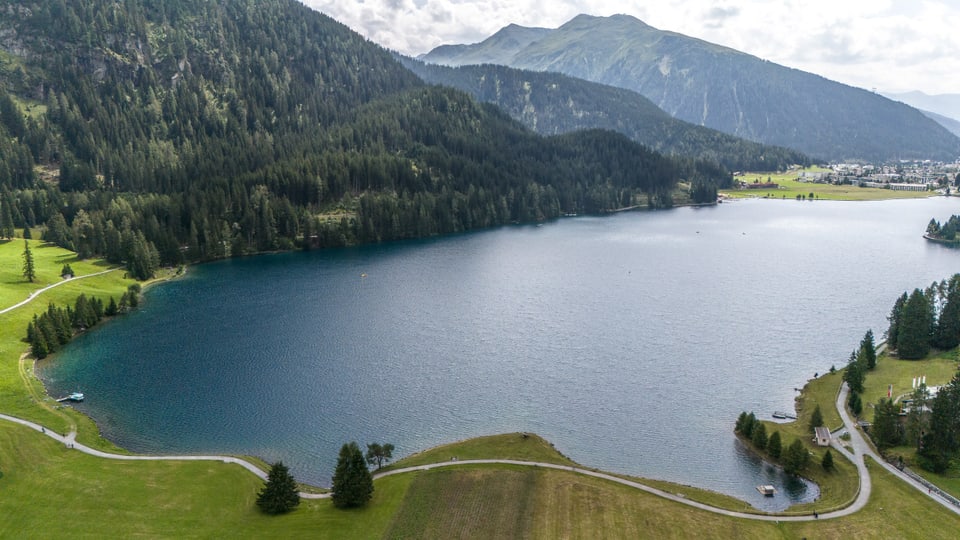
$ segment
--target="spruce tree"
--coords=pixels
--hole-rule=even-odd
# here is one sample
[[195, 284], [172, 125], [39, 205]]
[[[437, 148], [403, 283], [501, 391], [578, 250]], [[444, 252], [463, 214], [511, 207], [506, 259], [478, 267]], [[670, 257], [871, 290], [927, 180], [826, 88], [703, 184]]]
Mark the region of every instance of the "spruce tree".
[[851, 393], [858, 394], [863, 392], [865, 376], [863, 365], [858, 361], [856, 352], [852, 352], [846, 370], [843, 376], [843, 380], [847, 383]]
[[763, 423], [758, 421], [754, 427], [753, 432], [751, 436], [751, 440], [754, 446], [759, 450], [765, 450], [767, 445], [767, 439], [766, 428]]
[[346, 508], [362, 506], [366, 504], [372, 496], [374, 488], [371, 474], [360, 449], [355, 441], [342, 446], [333, 478], [332, 493], [333, 504], [339, 508]]
[[279, 514], [289, 512], [300, 504], [300, 499], [296, 484], [287, 467], [281, 461], [273, 464], [268, 474], [268, 478], [264, 487], [260, 492], [257, 499], [257, 505], [264, 512], [268, 514]]
[[873, 370], [876, 366], [876, 360], [877, 360], [873, 334], [869, 328], [861, 342], [859, 353], [861, 362], [862, 362], [867, 370]]
[[795, 439], [787, 449], [783, 461], [784, 470], [789, 474], [797, 474], [806, 468], [809, 461], [809, 454], [806, 448], [799, 439]]
[[824, 470], [828, 471], [832, 470], [834, 466], [832, 453], [828, 448], [822, 459], [821, 464]]
[[812, 433], [816, 429], [814, 428], [823, 426], [823, 420], [822, 413], [819, 403], [815, 408], [811, 416], [810, 424], [809, 425], [809, 429]]
[[36, 273], [35, 264], [32, 253], [30, 249], [29, 242], [25, 240], [24, 243], [25, 248], [23, 254], [23, 275], [31, 284], [36, 278]]
[[903, 308], [909, 298], [905, 291], [901, 296], [897, 298], [889, 316], [888, 315], [889, 326], [887, 332], [887, 344], [890, 349], [898, 350], [898, 340]]
[[929, 353], [933, 320], [930, 303], [924, 292], [918, 288], [913, 291], [904, 306], [898, 330], [897, 345], [898, 356], [902, 359], [922, 359]]
[[775, 431], [768, 439], [766, 449], [768, 454], [775, 459], [780, 459], [782, 452], [782, 444], [781, 437], [779, 431]]

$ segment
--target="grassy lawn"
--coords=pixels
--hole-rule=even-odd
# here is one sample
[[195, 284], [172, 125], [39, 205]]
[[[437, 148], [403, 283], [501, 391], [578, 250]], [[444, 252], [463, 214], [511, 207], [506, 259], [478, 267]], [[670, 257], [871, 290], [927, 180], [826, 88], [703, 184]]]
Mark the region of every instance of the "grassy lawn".
[[882, 398], [887, 398], [888, 385], [893, 385], [892, 397], [895, 397], [912, 392], [911, 386], [913, 377], [926, 376], [926, 382], [928, 386], [938, 386], [948, 383], [956, 373], [958, 367], [956, 351], [948, 351], [923, 360], [902, 360], [884, 355], [878, 356], [877, 367], [867, 374], [863, 396], [864, 414], [868, 419], [872, 420], [872, 408], [867, 404], [874, 404]]
[[[957, 350], [938, 353], [924, 360], [901, 360], [884, 354], [879, 357], [875, 371], [868, 372], [865, 382], [865, 390], [863, 395], [864, 407], [863, 417], [869, 421], [873, 419], [873, 405], [882, 398], [887, 398], [888, 384], [893, 386], [892, 397], [910, 393], [913, 378], [926, 375], [927, 386], [938, 386], [948, 383], [958, 371]], [[960, 467], [955, 465], [943, 475], [928, 472], [916, 465], [916, 448], [912, 446], [903, 446], [889, 449], [887, 453], [894, 456], [901, 456], [912, 469], [932, 483], [956, 497], [960, 497]]]
[[[896, 199], [907, 198], [920, 198], [932, 196], [934, 192], [922, 192], [900, 191], [876, 188], [861, 188], [854, 185], [843, 185], [819, 184], [797, 181], [799, 171], [788, 171], [784, 173], [746, 173], [742, 176], [734, 179], [750, 184], [757, 180], [761, 183], [773, 182], [779, 184], [779, 189], [735, 190], [721, 190], [723, 195], [733, 198], [744, 198], [761, 197], [794, 199], [799, 195], [808, 196], [812, 191], [816, 199], [851, 201]], [[809, 172], [822, 172], [828, 170], [820, 168], [804, 169]]]
[[953, 538], [960, 523], [960, 517], [928, 502], [925, 497], [874, 465], [870, 468], [875, 492], [864, 510], [850, 517], [801, 523], [770, 523], [731, 518], [673, 503], [628, 487], [564, 471], [477, 466], [418, 473], [387, 534], [388, 538], [667, 538], [803, 538]]
[[121, 462], [96, 458], [69, 450], [52, 440], [26, 428], [0, 422], [0, 514], [0, 538], [26, 537], [39, 538], [65, 537], [102, 538], [144, 537], [155, 538], [219, 538], [224, 536], [250, 538], [371, 538], [382, 537], [404, 497], [412, 476], [404, 475], [378, 480], [373, 502], [366, 508], [354, 512], [334, 509], [329, 500], [314, 501], [304, 500], [292, 514], [276, 517], [265, 516], [257, 508], [254, 501], [263, 482], [239, 466], [215, 462]]
[[386, 470], [447, 461], [454, 457], [460, 460], [499, 458], [529, 461], [536, 461], [566, 465], [578, 465], [557, 451], [550, 442], [534, 434], [511, 433], [507, 434], [479, 437], [436, 447], [407, 457], [383, 468]]

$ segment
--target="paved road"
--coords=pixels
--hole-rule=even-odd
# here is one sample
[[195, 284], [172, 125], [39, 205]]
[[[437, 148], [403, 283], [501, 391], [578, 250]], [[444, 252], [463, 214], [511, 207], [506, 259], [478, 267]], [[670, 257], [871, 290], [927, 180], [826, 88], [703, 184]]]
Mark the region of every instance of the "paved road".
[[86, 275], [73, 277], [59, 281], [30, 293], [27, 299], [19, 303], [1, 310], [0, 309], [0, 314], [16, 309], [28, 303], [45, 291], [72, 281], [74, 280], [87, 278], [111, 272], [120, 268], [112, 268], [110, 269]]

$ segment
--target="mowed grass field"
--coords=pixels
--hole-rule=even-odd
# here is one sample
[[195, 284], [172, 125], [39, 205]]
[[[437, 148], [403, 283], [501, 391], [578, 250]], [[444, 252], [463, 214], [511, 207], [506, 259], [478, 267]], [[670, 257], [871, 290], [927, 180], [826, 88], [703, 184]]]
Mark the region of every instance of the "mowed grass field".
[[[846, 201], [878, 200], [912, 198], [921, 198], [935, 195], [935, 192], [921, 192], [903, 191], [875, 188], [861, 188], [855, 185], [842, 185], [820, 184], [809, 182], [802, 182], [797, 180], [800, 171], [795, 170], [783, 173], [749, 172], [733, 179], [751, 184], [757, 179], [761, 183], [772, 182], [778, 184], [779, 189], [733, 189], [720, 191], [723, 195], [732, 198], [743, 198], [764, 197], [780, 199], [795, 199], [799, 195], [809, 197], [810, 192], [814, 194], [815, 199]], [[820, 168], [804, 169], [809, 172], [828, 172], [828, 170]]]

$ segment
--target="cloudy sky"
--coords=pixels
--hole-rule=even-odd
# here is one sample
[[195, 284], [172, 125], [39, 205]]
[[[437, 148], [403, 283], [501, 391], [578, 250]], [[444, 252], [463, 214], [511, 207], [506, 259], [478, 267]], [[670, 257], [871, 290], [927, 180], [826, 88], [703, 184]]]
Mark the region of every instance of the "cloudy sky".
[[478, 42], [510, 23], [555, 28], [580, 13], [603, 16], [626, 12], [659, 29], [674, 31], [747, 52], [770, 61], [811, 72], [858, 87], [886, 92], [920, 90], [930, 94], [960, 93], [960, 0], [620, 0], [301, 0], [384, 46], [412, 56], [423, 53], [441, 44]]

